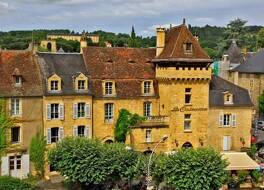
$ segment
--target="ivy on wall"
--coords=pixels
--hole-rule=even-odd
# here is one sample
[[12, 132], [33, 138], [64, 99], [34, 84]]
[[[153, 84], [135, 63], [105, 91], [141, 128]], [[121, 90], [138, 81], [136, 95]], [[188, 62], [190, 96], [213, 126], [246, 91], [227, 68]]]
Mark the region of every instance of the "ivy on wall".
[[118, 142], [123, 142], [123, 144], [126, 140], [126, 137], [127, 135], [130, 131], [131, 127], [136, 125], [138, 123], [146, 119], [145, 118], [145, 117], [140, 116], [137, 114], [130, 113], [129, 111], [125, 109], [121, 109], [119, 112], [119, 116], [116, 123], [115, 128], [114, 135], [115, 133], [115, 141]]
[[45, 138], [42, 134], [38, 133], [35, 137], [32, 138], [30, 145], [29, 154], [30, 152], [30, 161], [33, 162], [35, 170], [37, 174], [37, 176], [42, 177], [44, 176], [45, 158], [46, 142]]

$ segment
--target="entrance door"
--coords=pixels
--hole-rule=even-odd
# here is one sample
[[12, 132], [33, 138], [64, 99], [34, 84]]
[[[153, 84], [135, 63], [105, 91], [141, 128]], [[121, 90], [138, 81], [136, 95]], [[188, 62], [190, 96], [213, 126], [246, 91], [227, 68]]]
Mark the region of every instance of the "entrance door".
[[21, 155], [16, 155], [18, 156], [9, 156], [9, 168], [10, 176], [18, 178], [22, 177], [21, 176]]

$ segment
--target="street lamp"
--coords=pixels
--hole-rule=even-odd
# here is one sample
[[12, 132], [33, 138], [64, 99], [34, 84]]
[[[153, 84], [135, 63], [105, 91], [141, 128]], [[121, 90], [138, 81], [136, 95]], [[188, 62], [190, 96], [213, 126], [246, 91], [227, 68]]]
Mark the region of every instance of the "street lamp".
[[168, 135], [164, 135], [156, 145], [153, 149], [150, 155], [148, 164], [147, 169], [147, 176], [146, 180], [147, 184], [147, 190], [152, 190], [153, 186], [151, 186], [152, 177], [151, 176], [151, 172], [150, 168], [152, 163], [152, 160], [151, 160], [154, 153], [159, 144], [167, 140], [168, 139]]

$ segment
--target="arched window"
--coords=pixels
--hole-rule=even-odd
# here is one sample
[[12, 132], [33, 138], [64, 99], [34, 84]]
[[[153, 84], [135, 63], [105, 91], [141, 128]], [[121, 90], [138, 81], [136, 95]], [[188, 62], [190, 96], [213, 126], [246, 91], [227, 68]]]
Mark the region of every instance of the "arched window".
[[50, 52], [52, 48], [52, 45], [49, 41], [47, 44], [47, 48]]
[[105, 144], [109, 144], [113, 143], [113, 140], [109, 139], [105, 141]]

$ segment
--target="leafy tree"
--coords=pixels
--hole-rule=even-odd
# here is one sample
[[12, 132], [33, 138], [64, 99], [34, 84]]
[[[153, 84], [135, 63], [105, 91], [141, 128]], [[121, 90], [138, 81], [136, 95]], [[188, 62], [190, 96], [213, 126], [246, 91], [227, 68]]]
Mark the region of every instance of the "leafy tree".
[[102, 144], [98, 141], [79, 137], [80, 138], [66, 138], [57, 144], [57, 146], [49, 151], [48, 158], [51, 165], [64, 176], [66, 176], [71, 181], [76, 183], [77, 182], [87, 187], [100, 186], [108, 185], [111, 187], [100, 187], [103, 189], [109, 189], [117, 183], [119, 183], [121, 179], [129, 179], [133, 178], [136, 173], [133, 168], [135, 168], [138, 162], [137, 159], [137, 153], [132, 151], [126, 150], [125, 146], [121, 144], [112, 144], [108, 145]]
[[38, 176], [42, 177], [44, 176], [45, 162], [45, 154], [46, 142], [45, 138], [42, 134], [38, 133], [35, 137], [33, 137], [31, 141], [29, 150], [30, 156], [30, 161], [33, 162], [35, 170], [36, 170]]
[[240, 46], [243, 47], [245, 46], [245, 35], [246, 33], [245, 24], [248, 22], [239, 18], [236, 19], [231, 21], [230, 21], [228, 25], [227, 26], [226, 34], [227, 44], [229, 45], [234, 38]]
[[0, 155], [2, 154], [5, 149], [7, 145], [6, 138], [6, 131], [8, 128], [12, 127], [14, 121], [9, 116], [6, 112], [6, 104], [4, 99], [0, 98]]
[[133, 126], [139, 122], [144, 120], [145, 118], [140, 116], [137, 114], [133, 114], [129, 112], [129, 111], [125, 109], [121, 109], [119, 112], [119, 114], [115, 127], [115, 138], [116, 142], [124, 142], [126, 141], [126, 137], [127, 135], [130, 131], [130, 127]]
[[264, 28], [263, 28], [258, 32], [257, 37], [257, 44], [258, 48], [264, 48]]
[[193, 149], [181, 150], [175, 154], [169, 156], [163, 163], [164, 178], [167, 183], [175, 187], [176, 190], [201, 190], [199, 189], [208, 190], [219, 189], [226, 180], [227, 174], [225, 170], [227, 163], [225, 160], [222, 160], [220, 154], [211, 148], [196, 149], [198, 150]]
[[260, 95], [258, 99], [258, 105], [259, 103], [258, 107], [259, 105], [259, 110], [260, 114], [264, 114], [264, 90], [261, 95]]

